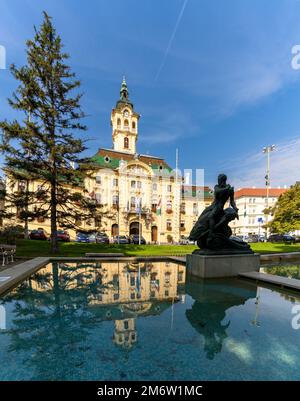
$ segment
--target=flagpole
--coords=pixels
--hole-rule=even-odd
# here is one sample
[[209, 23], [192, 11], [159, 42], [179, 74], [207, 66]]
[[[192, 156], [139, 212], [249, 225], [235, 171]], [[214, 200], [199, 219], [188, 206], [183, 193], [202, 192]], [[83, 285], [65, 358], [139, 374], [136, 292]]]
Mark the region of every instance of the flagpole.
[[[175, 177], [175, 194], [176, 194], [178, 183], [178, 159], [179, 157], [178, 152], [178, 148], [176, 148], [176, 159], [175, 166], [176, 164]], [[180, 223], [181, 222], [177, 221], [175, 229], [177, 240], [177, 242], [179, 242], [180, 228]], [[179, 195], [179, 209], [180, 207], [180, 193]], [[177, 231], [178, 223], [179, 225], [179, 234]], [[178, 217], [180, 220], [180, 214], [179, 212]], [[176, 214], [177, 216], [177, 213]]]
[[142, 204], [141, 199], [140, 197], [139, 204], [139, 245], [141, 245], [141, 206]]
[[119, 203], [119, 199], [118, 197], [117, 208], [117, 212], [118, 228], [118, 244], [121, 242], [119, 242], [120, 240], [120, 222], [119, 207], [120, 207]]

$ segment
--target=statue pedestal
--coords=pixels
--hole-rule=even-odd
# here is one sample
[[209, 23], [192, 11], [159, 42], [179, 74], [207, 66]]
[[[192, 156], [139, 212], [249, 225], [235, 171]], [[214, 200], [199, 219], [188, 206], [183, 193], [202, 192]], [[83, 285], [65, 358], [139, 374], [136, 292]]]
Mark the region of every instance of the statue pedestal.
[[202, 278], [212, 278], [231, 277], [238, 276], [238, 274], [253, 271], [259, 271], [260, 265], [260, 254], [244, 254], [222, 255], [210, 255], [188, 254], [186, 260], [187, 272], [195, 276]]

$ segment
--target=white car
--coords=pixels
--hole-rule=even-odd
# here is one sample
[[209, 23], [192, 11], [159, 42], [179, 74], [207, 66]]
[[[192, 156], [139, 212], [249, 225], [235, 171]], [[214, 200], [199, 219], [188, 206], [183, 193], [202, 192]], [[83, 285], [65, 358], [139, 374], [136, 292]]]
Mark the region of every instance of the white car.
[[189, 238], [184, 236], [181, 236], [179, 243], [181, 245], [193, 245], [196, 243], [193, 241], [189, 240]]

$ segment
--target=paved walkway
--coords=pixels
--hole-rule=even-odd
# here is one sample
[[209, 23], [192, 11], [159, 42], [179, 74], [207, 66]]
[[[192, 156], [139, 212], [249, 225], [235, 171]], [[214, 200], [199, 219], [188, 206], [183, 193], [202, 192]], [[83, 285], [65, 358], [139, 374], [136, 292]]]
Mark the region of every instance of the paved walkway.
[[264, 264], [272, 262], [293, 261], [300, 260], [300, 252], [291, 252], [287, 253], [281, 253], [265, 254], [261, 254], [260, 256], [260, 260], [262, 264]]
[[258, 282], [260, 281], [263, 282], [279, 286], [283, 288], [287, 288], [295, 290], [300, 291], [300, 280], [296, 279], [267, 274], [256, 272], [248, 272], [246, 273], [240, 273], [239, 276], [245, 278], [254, 280]]
[[45, 265], [49, 262], [49, 257], [39, 257], [32, 259], [7, 268], [0, 272], [0, 295], [7, 291], [7, 290], [21, 282], [40, 268]]

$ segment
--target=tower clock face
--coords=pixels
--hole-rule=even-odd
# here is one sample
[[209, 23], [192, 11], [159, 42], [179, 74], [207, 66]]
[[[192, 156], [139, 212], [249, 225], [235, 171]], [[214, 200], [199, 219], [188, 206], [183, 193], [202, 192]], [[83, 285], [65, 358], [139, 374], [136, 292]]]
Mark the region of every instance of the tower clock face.
[[124, 117], [128, 117], [129, 114], [128, 111], [125, 111], [124, 115], [126, 116]]

